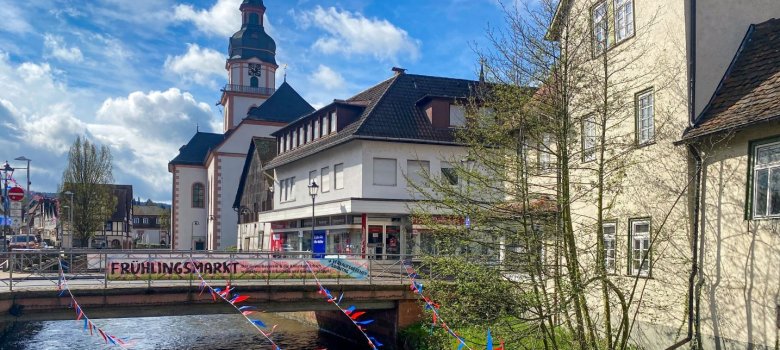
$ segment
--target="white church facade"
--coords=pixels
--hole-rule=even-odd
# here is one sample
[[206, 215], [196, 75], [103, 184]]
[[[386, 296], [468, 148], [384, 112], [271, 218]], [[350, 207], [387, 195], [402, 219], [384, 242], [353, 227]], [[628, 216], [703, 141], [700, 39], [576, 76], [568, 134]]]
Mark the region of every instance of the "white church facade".
[[173, 177], [172, 194], [171, 245], [172, 250], [225, 250], [237, 246], [237, 229], [238, 215], [232, 206], [248, 147], [254, 137], [269, 137], [273, 133], [297, 118], [314, 110], [286, 81], [277, 90], [275, 78], [278, 67], [275, 59], [276, 43], [264, 30], [263, 16], [266, 10], [262, 0], [244, 0], [240, 7], [242, 18], [242, 28], [230, 38], [228, 59], [226, 65], [228, 81], [222, 92], [219, 104], [223, 106], [223, 133], [208, 133], [198, 131], [170, 162], [168, 168]]

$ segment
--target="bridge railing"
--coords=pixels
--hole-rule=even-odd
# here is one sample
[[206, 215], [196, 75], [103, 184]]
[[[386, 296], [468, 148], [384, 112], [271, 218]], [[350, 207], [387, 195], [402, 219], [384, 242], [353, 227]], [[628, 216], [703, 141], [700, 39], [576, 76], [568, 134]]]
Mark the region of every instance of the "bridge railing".
[[388, 285], [408, 283], [406, 264], [419, 264], [419, 257], [410, 255], [315, 254], [310, 252], [220, 252], [198, 251], [142, 250], [14, 250], [9, 252], [0, 253], [0, 292], [55, 289], [59, 281], [61, 267], [71, 289], [147, 288], [156, 287], [198, 287], [202, 278], [217, 285], [229, 282], [234, 285], [316, 285], [315, 276], [325, 285]]

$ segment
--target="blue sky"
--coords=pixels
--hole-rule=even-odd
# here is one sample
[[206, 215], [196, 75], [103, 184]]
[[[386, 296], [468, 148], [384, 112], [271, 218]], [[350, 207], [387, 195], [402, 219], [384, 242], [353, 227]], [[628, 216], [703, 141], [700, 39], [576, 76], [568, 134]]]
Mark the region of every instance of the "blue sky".
[[[69, 146], [78, 134], [112, 148], [115, 182], [134, 185], [135, 197], [170, 202], [171, 178], [166, 165], [199, 127], [203, 131], [221, 131], [221, 112], [215, 104], [226, 81], [225, 63], [228, 37], [240, 28], [239, 0], [0, 0], [0, 159], [22, 166], [12, 159], [22, 155], [32, 159], [32, 191], [54, 192], [59, 184]], [[486, 47], [486, 27], [502, 24], [502, 14], [497, 0], [348, 0], [330, 1], [308, 0], [266, 0], [266, 29], [277, 42], [277, 63], [288, 66], [288, 82], [312, 104], [319, 107], [335, 99], [348, 97], [390, 76], [393, 65], [405, 68], [411, 73], [474, 79], [479, 69], [474, 48]], [[25, 172], [21, 171], [14, 175], [21, 184]]]

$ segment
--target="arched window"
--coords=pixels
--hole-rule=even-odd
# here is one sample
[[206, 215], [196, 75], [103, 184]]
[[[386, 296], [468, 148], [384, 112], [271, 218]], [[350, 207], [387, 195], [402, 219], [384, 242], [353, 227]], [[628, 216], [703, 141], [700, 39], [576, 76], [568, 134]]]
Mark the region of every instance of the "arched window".
[[192, 208], [205, 208], [205, 186], [201, 183], [195, 183], [192, 187]]
[[249, 16], [249, 24], [252, 25], [258, 25], [259, 23], [259, 15], [256, 13], [251, 13]]
[[253, 87], [257, 87], [259, 86], [259, 82], [258, 78], [253, 76], [250, 80], [250, 86]]

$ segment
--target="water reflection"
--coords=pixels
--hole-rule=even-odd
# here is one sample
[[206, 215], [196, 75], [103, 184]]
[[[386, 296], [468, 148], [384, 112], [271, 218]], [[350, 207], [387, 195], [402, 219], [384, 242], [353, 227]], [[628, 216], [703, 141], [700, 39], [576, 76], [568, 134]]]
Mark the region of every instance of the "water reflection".
[[[131, 348], [136, 350], [181, 349], [204, 350], [252, 349], [265, 350], [270, 348], [267, 341], [239, 315], [199, 315], [195, 316], [116, 319], [103, 319], [94, 321], [104, 330], [119, 337], [128, 337], [136, 342]], [[32, 350], [55, 349], [117, 349], [105, 344], [99, 335], [89, 336], [88, 332], [83, 331], [83, 323], [76, 321], [50, 321], [42, 322], [21, 323], [15, 328], [13, 333], [0, 345], [0, 349], [23, 349]], [[342, 349], [358, 350], [369, 349], [360, 342], [357, 344], [345, 341], [318, 331], [317, 328], [273, 314], [263, 314], [262, 318], [265, 323], [279, 325], [273, 339], [285, 350]]]

